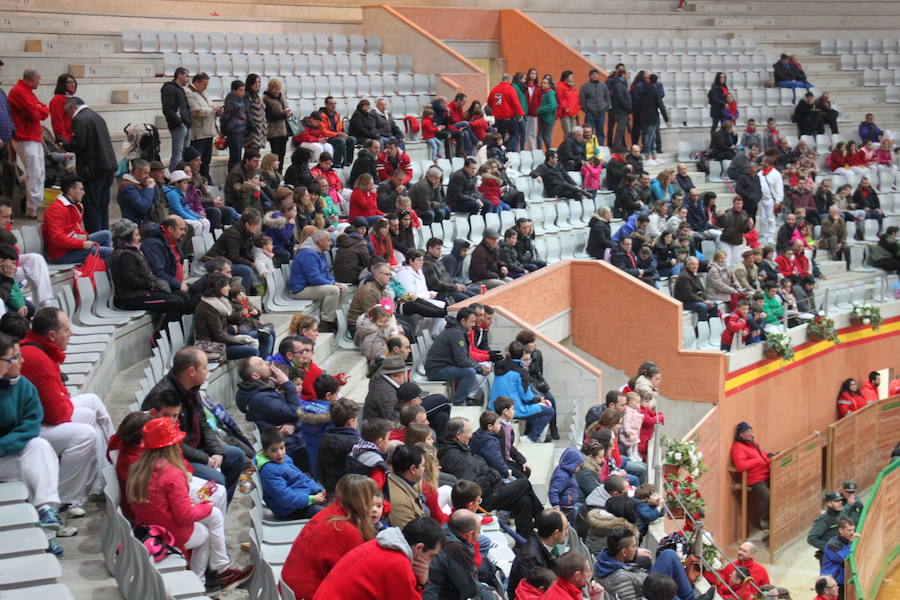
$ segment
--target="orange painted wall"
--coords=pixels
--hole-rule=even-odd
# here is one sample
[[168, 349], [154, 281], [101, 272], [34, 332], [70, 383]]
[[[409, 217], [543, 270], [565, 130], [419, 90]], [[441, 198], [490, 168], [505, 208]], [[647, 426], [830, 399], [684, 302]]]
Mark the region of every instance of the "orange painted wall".
[[394, 9], [439, 39], [446, 40], [496, 40], [500, 38], [500, 15], [501, 11], [489, 9], [469, 9], [434, 7], [403, 7], [395, 6]]

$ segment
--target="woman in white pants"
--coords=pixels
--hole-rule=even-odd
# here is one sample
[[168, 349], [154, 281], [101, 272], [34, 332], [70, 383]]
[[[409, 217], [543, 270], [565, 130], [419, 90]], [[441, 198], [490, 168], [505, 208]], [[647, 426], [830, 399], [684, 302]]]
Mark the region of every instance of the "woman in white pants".
[[156, 525], [164, 527], [173, 535], [175, 544], [192, 550], [190, 569], [205, 583], [207, 570], [216, 573], [221, 591], [227, 591], [249, 579], [253, 570], [252, 566], [242, 569], [231, 567], [226, 548], [223, 513], [207, 500], [194, 504], [189, 491], [190, 474], [185, 466], [179, 447], [185, 435], [169, 418], [154, 418], [143, 426], [144, 452], [131, 468], [126, 486], [126, 493], [137, 525]]

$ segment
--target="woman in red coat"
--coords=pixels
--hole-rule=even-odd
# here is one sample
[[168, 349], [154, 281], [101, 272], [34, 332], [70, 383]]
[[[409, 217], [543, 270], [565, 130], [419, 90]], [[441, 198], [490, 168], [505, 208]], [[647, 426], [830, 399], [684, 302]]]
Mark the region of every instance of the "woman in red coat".
[[760, 529], [768, 530], [769, 518], [769, 483], [771, 456], [763, 451], [755, 440], [752, 428], [748, 423], [742, 422], [737, 425], [735, 439], [731, 448], [732, 461], [737, 472], [748, 472], [747, 484], [750, 488], [756, 509], [760, 519]]
[[337, 482], [334, 502], [324, 510], [315, 515], [309, 523], [303, 528], [293, 544], [282, 569], [282, 578], [299, 600], [312, 600], [321, 582], [341, 557], [364, 542], [373, 538], [375, 534], [371, 517], [371, 511], [378, 488], [373, 480], [363, 475], [347, 474]]
[[558, 105], [557, 114], [562, 126], [564, 134], [568, 134], [571, 129], [577, 124], [577, 118], [581, 109], [579, 103], [579, 92], [574, 82], [574, 76], [572, 71], [566, 70], [561, 74], [561, 78], [556, 88], [556, 92]]
[[191, 476], [185, 467], [180, 446], [186, 434], [169, 418], [154, 418], [143, 426], [143, 453], [130, 469], [126, 486], [126, 491], [137, 525], [155, 525], [164, 527], [174, 536], [174, 546], [192, 550], [190, 569], [204, 582], [207, 569], [217, 572], [220, 591], [228, 591], [252, 577], [253, 566], [243, 569], [231, 568], [226, 548], [223, 514], [208, 501], [193, 504], [190, 496], [188, 482]]
[[377, 207], [377, 192], [374, 185], [374, 180], [370, 173], [363, 173], [358, 176], [352, 193], [350, 197], [350, 205], [349, 218], [351, 222], [358, 216], [365, 217], [371, 226], [374, 217], [380, 217], [385, 215]]
[[840, 419], [866, 406], [867, 400], [860, 391], [857, 381], [852, 378], [848, 378], [842, 384], [839, 390], [837, 401], [837, 408]]

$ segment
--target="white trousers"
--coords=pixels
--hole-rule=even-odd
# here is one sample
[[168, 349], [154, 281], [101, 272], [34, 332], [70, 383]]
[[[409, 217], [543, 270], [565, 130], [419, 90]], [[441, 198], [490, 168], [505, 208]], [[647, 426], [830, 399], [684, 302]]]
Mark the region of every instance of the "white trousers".
[[[219, 509], [223, 515], [227, 512], [227, 493], [223, 485], [217, 484], [217, 488], [209, 499], [213, 506]], [[196, 476], [192, 476], [189, 485], [190, 497], [196, 502], [203, 500], [199, 497], [198, 492], [203, 486], [207, 484], [208, 480], [200, 478]]]
[[12, 145], [23, 164], [26, 175], [26, 196], [29, 209], [37, 213], [38, 207], [43, 206], [45, 177], [45, 162], [42, 142], [12, 140]]
[[189, 567], [205, 584], [205, 575], [207, 568], [220, 573], [229, 566], [230, 560], [227, 553], [224, 529], [224, 515], [215, 505], [208, 516], [194, 524], [194, 529], [192, 535], [186, 543], [184, 548], [193, 550]]
[[21, 480], [28, 489], [30, 503], [39, 508], [48, 505], [56, 506], [61, 502], [58, 490], [59, 484], [59, 463], [56, 453], [50, 443], [42, 437], [35, 437], [30, 440], [19, 454], [10, 456], [0, 457], [0, 481], [15, 480]]
[[326, 142], [327, 143], [302, 143], [300, 146], [309, 150], [312, 152], [311, 162], [317, 163], [319, 156], [323, 151], [327, 152], [333, 156], [333, 148], [331, 144]]
[[[732, 245], [719, 240], [719, 247], [726, 255], [726, 264], [730, 267], [738, 264], [743, 260], [741, 255], [745, 248], [745, 245]], [[706, 258], [711, 259], [711, 256]]]
[[19, 255], [19, 262], [14, 279], [21, 284], [23, 281], [27, 280], [33, 291], [34, 299], [39, 307], [50, 306], [53, 300], [53, 293], [47, 263], [42, 255], [34, 253], [25, 253]]
[[525, 116], [526, 134], [526, 145], [527, 149], [533, 150], [537, 148], [537, 139], [538, 123], [539, 117]]
[[71, 400], [75, 408], [73, 415], [74, 421], [91, 425], [93, 427], [96, 441], [97, 476], [91, 488], [91, 493], [100, 493], [102, 489], [102, 470], [108, 464], [107, 457], [107, 444], [110, 437], [116, 431], [111, 418], [102, 400], [95, 394], [87, 393], [72, 397]]
[[193, 229], [195, 235], [201, 235], [210, 233], [210, 224], [209, 220], [205, 218], [201, 218], [200, 220], [185, 220], [186, 223], [190, 225]]
[[775, 234], [775, 225], [774, 200], [770, 199], [762, 199], [758, 204], [757, 208], [756, 223], [760, 242], [765, 243], [773, 243]]

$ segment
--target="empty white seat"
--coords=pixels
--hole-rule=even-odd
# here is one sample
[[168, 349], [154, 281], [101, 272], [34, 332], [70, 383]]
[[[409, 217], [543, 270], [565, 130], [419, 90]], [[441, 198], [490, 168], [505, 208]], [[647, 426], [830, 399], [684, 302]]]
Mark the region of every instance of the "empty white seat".
[[866, 40], [864, 39], [855, 38], [850, 41], [850, 49], [851, 53], [856, 54], [862, 54], [866, 52]]
[[271, 36], [272, 42], [272, 52], [276, 54], [286, 54], [288, 51], [288, 39], [286, 35], [282, 33], [276, 33]]
[[[220, 32], [212, 32], [209, 34], [210, 42], [210, 52], [218, 54], [226, 52], [227, 48], [227, 42], [224, 34]], [[195, 47], [196, 45], [196, 38], [195, 40]]]
[[242, 52], [250, 54], [259, 52], [258, 39], [256, 35], [251, 33], [244, 33], [242, 36]]
[[283, 77], [293, 75], [295, 66], [294, 57], [288, 54], [283, 54], [281, 55], [277, 55], [278, 67], [278, 74]]
[[273, 35], [266, 33], [261, 33], [257, 35], [258, 48], [258, 52], [265, 54], [273, 53], [274, 48], [274, 44]]
[[159, 52], [158, 36], [156, 30], [142, 30], [140, 33], [141, 47], [141, 52]]
[[247, 55], [239, 54], [235, 54], [231, 56], [232, 60], [232, 73], [235, 77], [244, 78], [249, 74], [249, 60]]
[[314, 40], [315, 38], [315, 49], [317, 54], [327, 54], [329, 51], [329, 38], [327, 34], [316, 34]]
[[[217, 76], [211, 76], [206, 92], [207, 97], [211, 100], [219, 100], [224, 99], [222, 78]], [[201, 263], [203, 262], [198, 260], [197, 263]]]
[[300, 75], [306, 75], [309, 71], [309, 61], [308, 56], [301, 54], [294, 55], [294, 70], [295, 74]]
[[263, 62], [263, 73], [267, 76], [281, 76], [281, 65], [279, 56], [272, 54], [262, 54]]
[[380, 75], [369, 75], [370, 84], [371, 88], [371, 94], [374, 96], [380, 96], [384, 94], [383, 81], [383, 77]]
[[[381, 67], [380, 72], [384, 74], [397, 74], [397, 55], [385, 54], [381, 56]], [[369, 70], [370, 74], [375, 71]]]
[[241, 33], [229, 32], [225, 34], [226, 44], [226, 51], [231, 54], [237, 54], [243, 52], [243, 43]]
[[179, 30], [175, 32], [175, 40], [176, 46], [175, 51], [182, 53], [194, 51], [194, 40], [193, 35], [189, 32]]
[[124, 29], [122, 33], [123, 52], [141, 52], [141, 37], [137, 30], [129, 29]]
[[309, 54], [314, 54], [316, 50], [315, 43], [315, 35], [310, 33], [301, 34], [302, 46], [302, 52]]
[[323, 59], [321, 55], [310, 55], [308, 58], [309, 63], [308, 66], [308, 73], [311, 75], [320, 75], [324, 73], [324, 68]]
[[322, 56], [323, 66], [323, 74], [333, 74], [337, 72], [337, 60], [335, 55], [327, 54]]
[[159, 47], [158, 51], [163, 53], [168, 52], [176, 52], [176, 40], [173, 32], [165, 30], [160, 30], [157, 34]]
[[[264, 74], [265, 67], [262, 55], [258, 54], [247, 54], [248, 61], [247, 65], [248, 73], [252, 73], [260, 75]], [[265, 85], [263, 84], [261, 91], [265, 91]]]
[[345, 54], [336, 55], [335, 62], [335, 73], [339, 75], [348, 75], [351, 73], [350, 64], [350, 60], [349, 55]]
[[353, 34], [349, 36], [350, 53], [364, 53], [366, 43], [365, 38], [361, 35]]
[[382, 42], [380, 36], [376, 35], [366, 35], [366, 52], [373, 53], [382, 53]]
[[221, 76], [229, 77], [232, 76], [233, 64], [232, 56], [228, 54], [216, 54], [214, 55], [215, 65], [215, 74]]
[[303, 52], [302, 38], [301, 34], [294, 33], [290, 33], [286, 35], [287, 45], [287, 52], [294, 54], [299, 54]]

